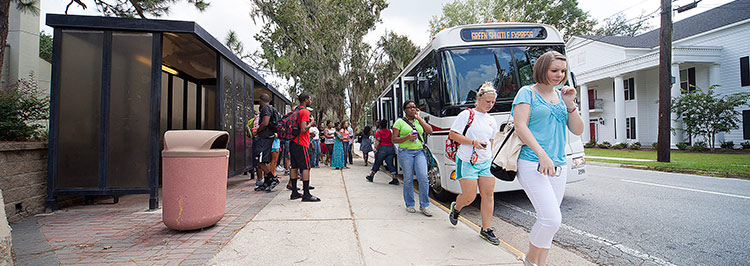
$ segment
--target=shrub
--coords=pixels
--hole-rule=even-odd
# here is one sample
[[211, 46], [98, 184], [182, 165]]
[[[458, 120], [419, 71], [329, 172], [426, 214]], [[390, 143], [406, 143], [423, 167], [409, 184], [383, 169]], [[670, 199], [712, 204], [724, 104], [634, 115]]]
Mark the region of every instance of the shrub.
[[641, 146], [640, 142], [636, 142], [632, 144], [627, 147], [632, 150], [640, 150], [641, 148]]
[[599, 148], [606, 149], [610, 149], [608, 148], [612, 147], [610, 143], [606, 141], [603, 142], [597, 145]]
[[587, 148], [591, 148], [596, 147], [597, 144], [595, 140], [592, 140], [584, 144], [584, 147]]
[[22, 79], [12, 86], [0, 89], [0, 140], [9, 141], [20, 141], [27, 140], [40, 134], [40, 129], [44, 127], [38, 121], [48, 119], [49, 113], [49, 100], [45, 97], [40, 97], [38, 93], [38, 87], [32, 72], [29, 76], [29, 79]]
[[700, 152], [708, 150], [706, 142], [702, 141], [699, 141], [695, 143], [694, 144], [690, 149], [692, 151]]
[[620, 143], [613, 145], [612, 148], [617, 149], [623, 149], [627, 147], [628, 145], [625, 143]]
[[658, 149], [658, 142], [655, 142], [651, 144], [652, 148], [653, 149], [655, 150]]
[[686, 150], [691, 147], [687, 144], [689, 143], [684, 142], [680, 142], [676, 144], [677, 148], [680, 150]]
[[733, 141], [728, 141], [724, 142], [721, 142], [720, 147], [723, 149], [732, 149], [734, 148], [734, 144]]
[[742, 149], [750, 149], [750, 141], [746, 141], [744, 143], [743, 141], [740, 145], [742, 146]]

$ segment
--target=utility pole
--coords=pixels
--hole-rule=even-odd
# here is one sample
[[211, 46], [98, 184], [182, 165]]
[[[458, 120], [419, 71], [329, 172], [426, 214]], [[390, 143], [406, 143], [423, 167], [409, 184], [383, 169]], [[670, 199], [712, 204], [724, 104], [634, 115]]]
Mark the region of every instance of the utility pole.
[[670, 154], [671, 114], [670, 110], [671, 102], [672, 72], [671, 74], [672, 18], [672, 9], [671, 4], [672, 0], [661, 0], [661, 7], [660, 50], [659, 77], [659, 111], [658, 130], [657, 161], [662, 162], [670, 162]]

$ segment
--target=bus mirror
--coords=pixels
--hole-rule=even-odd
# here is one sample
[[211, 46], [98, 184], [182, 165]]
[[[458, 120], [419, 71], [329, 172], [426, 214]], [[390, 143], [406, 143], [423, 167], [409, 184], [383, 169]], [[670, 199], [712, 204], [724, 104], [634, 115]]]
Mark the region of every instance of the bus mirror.
[[428, 81], [429, 80], [420, 80], [418, 83], [418, 85], [419, 97], [423, 99], [429, 99], [431, 96], [431, 92], [430, 85]]
[[572, 72], [570, 72], [570, 81], [572, 85], [573, 88], [577, 88], [577, 84], [574, 73]]

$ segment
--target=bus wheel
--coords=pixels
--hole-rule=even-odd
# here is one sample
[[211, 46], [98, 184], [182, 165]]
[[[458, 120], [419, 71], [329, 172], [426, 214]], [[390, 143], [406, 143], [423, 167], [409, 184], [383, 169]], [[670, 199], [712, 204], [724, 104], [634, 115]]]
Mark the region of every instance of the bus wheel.
[[428, 176], [430, 187], [430, 193], [436, 200], [444, 202], [448, 202], [454, 200], [456, 195], [447, 191], [442, 187], [441, 182], [439, 169], [436, 165], [432, 167], [429, 167], [428, 172]]

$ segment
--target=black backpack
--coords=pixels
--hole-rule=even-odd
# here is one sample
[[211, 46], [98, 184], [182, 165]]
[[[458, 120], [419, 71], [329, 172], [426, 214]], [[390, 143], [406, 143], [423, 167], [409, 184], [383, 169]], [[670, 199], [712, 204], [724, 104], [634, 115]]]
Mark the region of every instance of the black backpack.
[[279, 111], [272, 107], [272, 114], [270, 118], [269, 123], [267, 127], [269, 127], [273, 133], [278, 133], [276, 125], [282, 118], [281, 113], [280, 115]]

